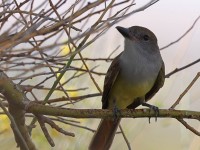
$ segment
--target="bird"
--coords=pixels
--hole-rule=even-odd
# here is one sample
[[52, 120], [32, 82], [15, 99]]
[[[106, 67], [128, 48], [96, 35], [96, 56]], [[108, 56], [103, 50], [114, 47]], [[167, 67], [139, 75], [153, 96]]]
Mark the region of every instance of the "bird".
[[[148, 29], [144, 27], [140, 26], [133, 26], [128, 28], [117, 26], [116, 28], [121, 34], [124, 38], [124, 50], [118, 56], [114, 58], [107, 72], [105, 77], [102, 98], [102, 109], [110, 109], [114, 110], [125, 109], [134, 109], [140, 105], [146, 106], [153, 110], [158, 111], [158, 107], [145, 103], [149, 100], [155, 95], [164, 84], [165, 78], [165, 66], [159, 50], [157, 39], [154, 33]], [[101, 120], [99, 126], [92, 139], [89, 146], [89, 150], [109, 150], [112, 144], [117, 129], [120, 122], [121, 118], [117, 117], [107, 119], [107, 118]]]

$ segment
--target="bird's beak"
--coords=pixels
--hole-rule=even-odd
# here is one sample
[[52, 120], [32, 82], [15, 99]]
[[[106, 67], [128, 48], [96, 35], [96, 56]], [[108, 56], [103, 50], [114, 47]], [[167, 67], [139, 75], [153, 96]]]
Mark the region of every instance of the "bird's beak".
[[129, 29], [127, 28], [122, 28], [124, 27], [117, 26], [116, 29], [126, 38], [130, 38], [130, 36]]

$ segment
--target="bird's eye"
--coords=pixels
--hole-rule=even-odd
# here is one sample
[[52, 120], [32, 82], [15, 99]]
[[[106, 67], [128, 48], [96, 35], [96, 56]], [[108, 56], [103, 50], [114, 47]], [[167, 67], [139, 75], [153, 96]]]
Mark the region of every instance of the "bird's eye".
[[144, 41], [148, 41], [149, 40], [149, 36], [148, 35], [144, 35], [143, 38]]

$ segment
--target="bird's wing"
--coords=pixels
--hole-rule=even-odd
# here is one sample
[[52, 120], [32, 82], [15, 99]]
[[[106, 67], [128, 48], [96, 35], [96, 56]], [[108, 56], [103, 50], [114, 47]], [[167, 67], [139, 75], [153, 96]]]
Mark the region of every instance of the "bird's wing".
[[156, 80], [153, 87], [151, 89], [145, 96], [145, 101], [147, 101], [153, 97], [159, 90], [164, 84], [165, 78], [165, 67], [164, 62], [162, 62], [162, 66], [160, 70]]
[[119, 61], [120, 55], [123, 53], [120, 53], [112, 62], [107, 72], [104, 83], [104, 88], [102, 98], [102, 108], [104, 109], [108, 108], [109, 103], [108, 98], [109, 100], [109, 94], [118, 75], [120, 70]]

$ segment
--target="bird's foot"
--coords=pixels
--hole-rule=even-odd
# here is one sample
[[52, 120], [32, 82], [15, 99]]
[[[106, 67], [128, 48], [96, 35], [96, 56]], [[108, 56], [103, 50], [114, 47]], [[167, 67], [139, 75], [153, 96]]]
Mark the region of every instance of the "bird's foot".
[[117, 121], [119, 118], [119, 114], [121, 113], [119, 109], [115, 106], [113, 109], [113, 117], [114, 115], [113, 119], [114, 117], [114, 122], [118, 122]]
[[[157, 106], [151, 105], [147, 103], [142, 103], [142, 106], [145, 106], [149, 108], [151, 112], [152, 109], [155, 113], [155, 121], [157, 121], [157, 118], [159, 114], [159, 108]], [[149, 118], [149, 124], [150, 122], [150, 116]]]

